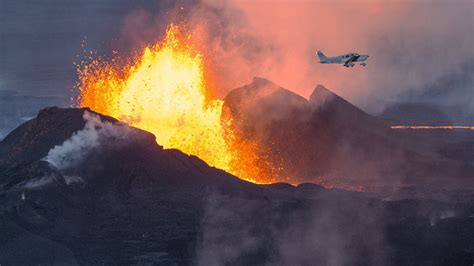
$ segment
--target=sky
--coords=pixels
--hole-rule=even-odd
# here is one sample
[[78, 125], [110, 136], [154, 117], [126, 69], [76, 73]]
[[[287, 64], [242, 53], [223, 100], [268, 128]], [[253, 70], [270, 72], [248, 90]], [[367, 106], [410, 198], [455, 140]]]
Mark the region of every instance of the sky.
[[[317, 84], [322, 84], [368, 112], [378, 114], [393, 101], [430, 101], [448, 106], [463, 106], [474, 114], [473, 92], [474, 2], [461, 0], [447, 1], [372, 0], [300, 1], [242, 1], [202, 0], [198, 1], [108, 0], [55, 0], [33, 1], [0, 0], [0, 91], [4, 101], [10, 94], [33, 97], [48, 104], [66, 105], [76, 83], [76, 70], [73, 64], [83, 52], [84, 47], [106, 57], [114, 50], [125, 56], [161, 39], [169, 22], [184, 21], [190, 31], [199, 36], [207, 50], [208, 61], [212, 64], [217, 77], [221, 98], [233, 88], [249, 83], [256, 76], [264, 77], [307, 98]], [[322, 65], [317, 63], [316, 50], [321, 50], [328, 56], [351, 52], [371, 55], [367, 67], [357, 66], [349, 69], [336, 65]], [[21, 114], [26, 107], [19, 99], [15, 106]]]

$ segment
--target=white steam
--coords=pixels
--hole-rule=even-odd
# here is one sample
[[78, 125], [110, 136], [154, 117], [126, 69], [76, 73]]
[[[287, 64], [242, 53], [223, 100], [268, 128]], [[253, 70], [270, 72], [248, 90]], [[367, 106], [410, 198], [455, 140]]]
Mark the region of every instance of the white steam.
[[41, 177], [32, 179], [25, 183], [24, 188], [31, 190], [38, 189], [39, 189], [52, 183], [56, 181], [62, 182], [63, 180], [66, 185], [79, 184], [85, 183], [84, 179], [82, 177], [78, 176], [63, 176], [51, 174], [50, 175], [46, 175]]
[[85, 182], [82, 177], [78, 176], [63, 176], [64, 180], [66, 184], [66, 185], [79, 184], [83, 183]]
[[119, 124], [114, 124], [102, 121], [99, 116], [90, 113], [85, 110], [83, 117], [86, 123], [83, 129], [74, 133], [70, 139], [68, 139], [62, 144], [51, 149], [48, 154], [44, 159], [55, 166], [60, 169], [66, 169], [74, 166], [82, 162], [87, 155], [95, 148], [99, 146], [108, 137], [123, 139], [129, 134], [129, 128], [126, 127]]
[[47, 176], [43, 176], [43, 177], [30, 180], [26, 183], [24, 187], [28, 189], [35, 189], [49, 184], [56, 180], [57, 176], [51, 175], [45, 175]]

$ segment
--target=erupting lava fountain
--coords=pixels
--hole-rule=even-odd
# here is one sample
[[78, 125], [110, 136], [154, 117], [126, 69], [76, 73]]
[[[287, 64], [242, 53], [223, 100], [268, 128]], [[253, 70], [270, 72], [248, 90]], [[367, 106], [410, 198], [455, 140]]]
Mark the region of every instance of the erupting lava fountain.
[[232, 130], [230, 118], [222, 117], [223, 101], [213, 97], [209, 87], [210, 79], [202, 53], [190, 34], [186, 34], [176, 25], [171, 24], [168, 28], [165, 37], [161, 42], [145, 48], [140, 55], [125, 64], [120, 64], [116, 58], [108, 61], [98, 58], [78, 64], [78, 70], [80, 95], [72, 101], [74, 106], [88, 107], [97, 112], [114, 117], [133, 126], [146, 130], [154, 134], [158, 143], [165, 148], [176, 148], [186, 153], [196, 155], [210, 165], [224, 170], [246, 180], [258, 183], [267, 183], [276, 181], [272, 176], [274, 169], [270, 162], [261, 159], [255, 144], [241, 139]]

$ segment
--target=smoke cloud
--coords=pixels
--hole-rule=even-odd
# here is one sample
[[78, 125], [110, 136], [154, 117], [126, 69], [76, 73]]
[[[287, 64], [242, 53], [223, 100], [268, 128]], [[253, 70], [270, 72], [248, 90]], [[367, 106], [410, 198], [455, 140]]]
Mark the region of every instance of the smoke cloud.
[[383, 211], [376, 205], [360, 198], [354, 198], [335, 191], [319, 194], [314, 202], [298, 201], [290, 203], [235, 198], [218, 194], [212, 194], [208, 197], [201, 225], [201, 236], [198, 242], [197, 251], [198, 265], [355, 265], [389, 265], [388, 260], [391, 250], [385, 238]]
[[[320, 83], [353, 102], [371, 111], [379, 111], [387, 101], [395, 100], [399, 95], [409, 90], [427, 90], [442, 77], [462, 71], [463, 63], [470, 62], [474, 57], [472, 50], [474, 44], [472, 20], [473, 3], [458, 1], [450, 4], [436, 1], [427, 3], [391, 1], [387, 2], [365, 1], [320, 1], [316, 2], [298, 1], [294, 2], [280, 1], [275, 2], [265, 1], [250, 2], [242, 1], [222, 1], [204, 0], [192, 13], [191, 20], [193, 26], [205, 33], [206, 45], [210, 46], [210, 57], [215, 65], [224, 88], [228, 90], [246, 83], [254, 76], [265, 77], [307, 98], [316, 84]], [[370, 55], [368, 68], [358, 67], [347, 69], [338, 65], [322, 65], [317, 63], [316, 50], [322, 50], [328, 55], [336, 55], [352, 51]], [[465, 85], [473, 87], [473, 83]]]
[[107, 122], [102, 121], [100, 117], [89, 112], [85, 111], [83, 117], [86, 123], [83, 129], [73, 134], [70, 139], [67, 140], [62, 144], [51, 149], [48, 154], [44, 159], [55, 166], [60, 169], [67, 169], [75, 166], [80, 163], [96, 148], [103, 144], [106, 138], [122, 139], [126, 138], [130, 131], [128, 127]]
[[[282, 1], [246, 1], [200, 0], [160, 3], [148, 2], [134, 5], [118, 25], [118, 36], [111, 41], [114, 50], [125, 57], [149, 44], [159, 41], [169, 23], [183, 23], [201, 45], [217, 95], [223, 97], [232, 89], [249, 83], [254, 76], [263, 77], [308, 98], [316, 84], [322, 84], [353, 103], [369, 112], [378, 113], [388, 104], [407, 96], [408, 91], [414, 98], [431, 90], [441, 81], [460, 74], [469, 77], [453, 95], [451, 85], [441, 89], [441, 94], [450, 94], [447, 100], [443, 97], [434, 100], [439, 103], [465, 104], [466, 94], [473, 91], [472, 70], [466, 64], [473, 61], [474, 34], [472, 20], [474, 7], [471, 1], [434, 1], [426, 2], [404, 1]], [[349, 69], [338, 65], [323, 65], [318, 63], [316, 50], [321, 50], [329, 56], [352, 52], [370, 55], [367, 67], [357, 66]]]

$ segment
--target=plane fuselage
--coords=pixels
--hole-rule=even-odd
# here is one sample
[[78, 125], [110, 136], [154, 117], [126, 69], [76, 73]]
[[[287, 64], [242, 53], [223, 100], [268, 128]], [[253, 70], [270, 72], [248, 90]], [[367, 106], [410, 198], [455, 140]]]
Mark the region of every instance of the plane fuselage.
[[[370, 55], [362, 55], [355, 53], [349, 53], [342, 55], [334, 57], [326, 57], [322, 52], [318, 51], [317, 54], [320, 60], [320, 63], [325, 64], [342, 64], [347, 67], [351, 67], [354, 66], [353, 62], [363, 62], [367, 60], [369, 56]], [[365, 66], [367, 64], [363, 63], [361, 65]]]

